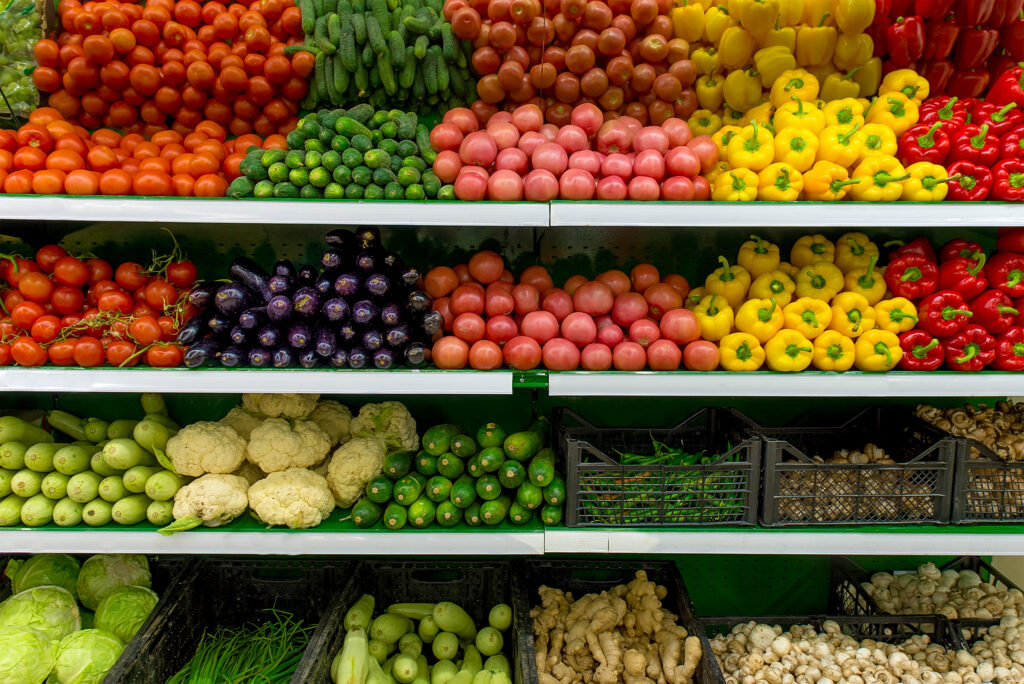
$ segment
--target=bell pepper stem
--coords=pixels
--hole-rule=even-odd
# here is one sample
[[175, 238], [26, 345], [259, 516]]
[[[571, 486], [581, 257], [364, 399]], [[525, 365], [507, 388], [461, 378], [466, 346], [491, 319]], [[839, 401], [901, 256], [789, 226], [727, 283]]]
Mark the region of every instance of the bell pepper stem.
[[928, 352], [938, 346], [939, 342], [937, 338], [933, 338], [928, 345], [923, 346], [921, 345], [917, 345], [913, 348], [912, 353], [917, 359], [924, 359], [928, 357]]
[[855, 179], [841, 180], [839, 179], [833, 180], [830, 186], [830, 193], [837, 195], [845, 186], [859, 184], [862, 180], [859, 178]]
[[744, 341], [736, 350], [736, 356], [738, 360], [745, 361], [749, 360], [752, 356], [752, 352], [747, 341]]
[[800, 347], [795, 344], [791, 344], [786, 347], [785, 352], [786, 355], [795, 358], [802, 352], [809, 353], [813, 351], [813, 349], [808, 347]]
[[853, 309], [847, 313], [847, 318], [849, 322], [854, 323], [851, 329], [853, 332], [857, 332], [863, 319], [862, 313], [858, 309]]
[[887, 102], [889, 105], [889, 112], [894, 116], [900, 118], [904, 117], [906, 114], [906, 109], [904, 104], [901, 100], [892, 97], [888, 97]]
[[772, 305], [768, 308], [762, 308], [758, 310], [758, 319], [762, 322], [769, 322], [778, 305], [774, 297], [770, 299]]
[[804, 84], [804, 80], [799, 78], [794, 78], [787, 82], [783, 89], [788, 92], [790, 90], [796, 88], [802, 88]]
[[931, 191], [935, 189], [935, 187], [943, 183], [947, 183], [952, 181], [957, 180], [961, 177], [959, 173], [942, 179], [935, 178], [934, 176], [925, 176], [922, 180], [922, 187], [926, 190]]
[[809, 277], [810, 283], [811, 286], [816, 289], [823, 289], [827, 284], [826, 280], [822, 275], [818, 274], [811, 270], [808, 270], [807, 273]]
[[986, 143], [985, 139], [989, 129], [989, 124], [986, 123], [981, 126], [978, 134], [970, 138], [970, 144], [975, 149], [980, 149], [984, 148]]
[[935, 122], [926, 133], [917, 137], [917, 145], [923, 149], [929, 149], [935, 145], [934, 134], [942, 126], [942, 122]]
[[751, 240], [755, 241], [755, 251], [759, 254], [766, 254], [768, 251], [767, 247], [764, 246], [765, 242], [760, 236], [756, 235], [750, 235]]
[[830, 12], [825, 12], [822, 16], [820, 21], [818, 25], [819, 28], [823, 26], [831, 14]]
[[913, 99], [917, 92], [920, 88], [920, 86], [907, 85], [902, 88], [900, 92], [909, 99]]
[[886, 171], [881, 171], [874, 174], [873, 179], [876, 186], [880, 187], [884, 187], [891, 183], [901, 182], [910, 178], [911, 174], [905, 174], [901, 176], [893, 176]]
[[832, 344], [826, 349], [826, 354], [828, 358], [835, 361], [840, 360], [844, 356], [842, 346], [838, 344]]
[[813, 311], [807, 310], [801, 314], [801, 319], [804, 323], [809, 325], [814, 328], [819, 328], [819, 323], [816, 315]]
[[973, 254], [971, 258], [975, 259], [977, 263], [974, 267], [968, 269], [968, 273], [972, 276], [976, 276], [981, 271], [985, 264], [987, 259], [986, 254], [983, 252], [978, 251]]
[[1019, 310], [1012, 307], [1002, 306], [997, 306], [997, 311], [1001, 314], [1011, 314], [1015, 315], [1019, 314]]
[[955, 363], [962, 364], [967, 362], [976, 357], [980, 350], [979, 345], [972, 343], [964, 346], [964, 355], [954, 359]]
[[1024, 343], [1018, 342], [1013, 344], [1013, 352], [1014, 356], [1019, 357], [1024, 357]]
[[953, 114], [953, 105], [958, 101], [958, 97], [955, 96], [950, 98], [944, 106], [936, 112], [939, 120], [944, 121], [948, 121], [952, 120]]
[[857, 131], [862, 126], [859, 122], [855, 124], [851, 130], [846, 133], [837, 136], [837, 141], [844, 146], [848, 146], [852, 137]]
[[878, 260], [878, 255], [873, 255], [870, 260], [865, 273], [858, 278], [857, 281], [858, 286], [864, 289], [869, 289], [873, 287], [875, 283], [875, 279], [873, 275], [874, 268]]
[[892, 366], [892, 354], [888, 346], [883, 342], [879, 342], [874, 345], [873, 350], [875, 354], [884, 355], [886, 359], [886, 367]]
[[850, 250], [854, 256], [861, 256], [865, 252], [865, 248], [852, 237], [847, 237], [847, 241], [851, 244]]
[[1010, 287], [1015, 287], [1020, 284], [1023, 279], [1024, 281], [1024, 273], [1019, 269], [1014, 269], [1007, 273], [1006, 285]]
[[794, 114], [802, 118], [805, 114], [803, 107], [803, 100], [797, 96], [793, 96], [790, 98], [797, 103], [797, 108]]
[[955, 309], [951, 307], [947, 307], [943, 309], [942, 316], [943, 320], [953, 320], [958, 315], [963, 315], [969, 318], [973, 316], [973, 312], [965, 309]]
[[919, 267], [913, 266], [907, 268], [901, 276], [899, 281], [904, 282], [910, 281], [915, 282], [923, 277], [923, 274]]
[[1017, 108], [1017, 102], [1011, 102], [998, 111], [991, 116], [991, 120], [999, 123], [1005, 120], [1009, 112]]
[[736, 276], [731, 272], [728, 260], [723, 256], [719, 256], [718, 260], [722, 265], [722, 274], [719, 276], [719, 280], [728, 282], [734, 280]]
[[745, 151], [753, 152], [759, 150], [761, 146], [758, 137], [758, 122], [755, 120], [751, 122], [753, 135], [745, 141], [744, 146]]

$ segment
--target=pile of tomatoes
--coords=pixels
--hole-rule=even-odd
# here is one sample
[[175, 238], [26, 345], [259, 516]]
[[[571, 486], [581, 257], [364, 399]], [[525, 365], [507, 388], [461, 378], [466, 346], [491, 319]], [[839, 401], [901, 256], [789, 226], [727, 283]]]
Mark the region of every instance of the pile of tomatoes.
[[676, 370], [683, 364], [691, 370], [709, 370], [706, 343], [700, 341], [700, 327], [694, 313], [682, 307], [690, 288], [685, 278], [677, 274], [662, 275], [651, 264], [639, 264], [628, 274], [620, 270], [609, 270], [591, 280], [579, 274], [569, 278], [562, 287], [555, 287], [549, 272], [541, 265], [527, 267], [516, 282], [500, 255], [490, 250], [476, 253], [466, 265], [434, 267], [424, 277], [424, 288], [434, 299], [434, 307], [444, 318], [444, 335], [434, 342], [431, 357], [438, 368], [453, 369], [469, 366], [479, 370], [497, 369], [504, 365], [517, 370], [528, 370], [541, 366], [549, 370], [643, 370]]
[[292, 0], [253, 0], [249, 3], [232, 2], [227, 6], [216, 0], [201, 4], [195, 0], [148, 0], [144, 5], [116, 0], [60, 0], [58, 11], [63, 29], [56, 40], [40, 40], [33, 51], [39, 67], [33, 73], [34, 84], [65, 117], [89, 129], [104, 127], [149, 134], [170, 125], [184, 136], [205, 119], [215, 121], [237, 136], [255, 132], [262, 136], [289, 132], [296, 126], [299, 103], [309, 90], [306, 79], [314, 70], [313, 54], [300, 52], [290, 58], [282, 54], [287, 43], [302, 42], [301, 13]]
[[287, 148], [285, 138], [277, 133], [264, 140], [252, 133], [227, 141], [225, 129], [216, 122], [203, 120], [187, 136], [167, 129], [155, 133], [147, 140], [139, 133], [122, 134], [104, 127], [90, 134], [83, 127], [66, 122], [54, 108], [35, 109], [27, 123], [16, 130], [0, 130], [0, 189], [9, 194], [123, 195], [224, 197], [229, 182], [240, 175], [239, 166], [249, 146]]
[[58, 366], [134, 366], [141, 362], [156, 367], [179, 366], [182, 360], [182, 349], [173, 343], [179, 323], [193, 313], [184, 296], [196, 280], [196, 266], [176, 252], [160, 261], [161, 271], [157, 273], [135, 262], [124, 262], [115, 268], [107, 261], [97, 258], [76, 258], [57, 245], [46, 245], [38, 250], [34, 259], [6, 257], [0, 263], [0, 281], [3, 285], [2, 298], [5, 315], [0, 320], [0, 365], [40, 366], [48, 362]]

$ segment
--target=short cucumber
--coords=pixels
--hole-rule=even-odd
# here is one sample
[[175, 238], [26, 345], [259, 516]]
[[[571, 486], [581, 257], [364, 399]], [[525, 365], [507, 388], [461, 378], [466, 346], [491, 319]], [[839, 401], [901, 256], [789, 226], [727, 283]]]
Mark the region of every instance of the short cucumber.
[[384, 524], [388, 529], [395, 530], [403, 528], [407, 521], [407, 511], [403, 506], [395, 502], [388, 504], [384, 512], [383, 520]]
[[482, 524], [481, 513], [481, 505], [478, 503], [474, 503], [465, 509], [464, 514], [464, 519], [466, 523], [472, 526], [477, 526]]
[[509, 497], [505, 496], [500, 496], [499, 498], [489, 501], [485, 501], [481, 506], [481, 519], [484, 524], [491, 525], [496, 525], [502, 522], [507, 516], [511, 503]]
[[443, 527], [454, 527], [463, 519], [463, 510], [450, 501], [441, 501], [437, 506], [436, 515], [436, 521]]
[[408, 523], [412, 526], [420, 529], [428, 527], [435, 522], [436, 512], [436, 507], [433, 501], [425, 495], [421, 496], [409, 506], [408, 513]]
[[555, 477], [554, 456], [554, 452], [549, 448], [545, 448], [538, 453], [530, 462], [528, 468], [528, 478], [530, 482], [539, 487], [545, 487], [551, 483]]
[[511, 434], [504, 440], [503, 445], [504, 452], [510, 458], [522, 462], [528, 461], [540, 451], [542, 444], [540, 435], [536, 432], [528, 430]]
[[461, 458], [468, 458], [474, 455], [477, 451], [477, 446], [472, 437], [464, 434], [458, 434], [453, 437], [450, 443], [449, 448], [453, 454]]
[[450, 499], [454, 505], [464, 509], [471, 505], [477, 498], [474, 479], [468, 475], [464, 475], [453, 484]]
[[386, 457], [382, 467], [384, 475], [393, 480], [398, 480], [408, 474], [412, 467], [412, 456], [407, 452], [396, 452]]
[[486, 473], [496, 472], [502, 465], [505, 459], [505, 455], [502, 449], [495, 447], [488, 447], [480, 451], [477, 457], [480, 467]]
[[516, 501], [525, 508], [531, 510], [538, 508], [543, 505], [544, 501], [542, 489], [530, 482], [524, 482], [518, 489], [516, 493]]
[[511, 504], [508, 516], [509, 520], [514, 524], [522, 525], [527, 523], [532, 519], [534, 514], [533, 510], [524, 507], [517, 502], [519, 501], [515, 501]]
[[542, 522], [546, 525], [558, 525], [562, 520], [562, 506], [544, 505], [541, 510], [540, 515]]
[[543, 496], [544, 500], [548, 505], [559, 506], [565, 503], [566, 495], [566, 485], [563, 479], [556, 475], [548, 485], [543, 488]]
[[526, 468], [522, 463], [512, 460], [506, 460], [501, 466], [497, 473], [497, 475], [503, 487], [510, 489], [516, 488], [525, 482], [526, 474]]
[[384, 504], [391, 500], [393, 487], [392, 481], [384, 475], [378, 475], [370, 480], [367, 484], [365, 490], [366, 498], [375, 503]]
[[421, 451], [416, 458], [416, 471], [426, 476], [432, 476], [438, 473], [437, 467], [438, 461], [437, 457], [431, 455]]
[[381, 518], [384, 510], [380, 503], [377, 503], [367, 498], [363, 498], [353, 507], [351, 513], [353, 521], [358, 528], [368, 528], [374, 526]]
[[462, 460], [449, 452], [441, 455], [437, 461], [437, 472], [451, 480], [459, 478], [465, 472], [466, 467]]
[[475, 489], [478, 496], [482, 499], [490, 501], [495, 499], [501, 496], [502, 490], [501, 484], [496, 476], [488, 473], [477, 479]]
[[428, 481], [426, 489], [426, 496], [435, 503], [439, 503], [450, 498], [452, 487], [452, 481], [442, 475], [438, 475], [433, 477]]
[[409, 505], [418, 499], [423, 490], [423, 486], [421, 482], [412, 475], [408, 475], [396, 481], [393, 490], [393, 499], [400, 504]]
[[477, 432], [476, 440], [480, 447], [501, 447], [506, 437], [506, 433], [501, 426], [495, 423], [487, 423], [479, 428]]
[[480, 465], [478, 456], [473, 456], [465, 463], [466, 472], [473, 477], [478, 477], [484, 473]]
[[461, 434], [462, 430], [460, 426], [453, 424], [440, 424], [430, 428], [423, 434], [422, 441], [423, 450], [435, 456], [440, 456], [449, 450], [450, 444], [453, 438]]

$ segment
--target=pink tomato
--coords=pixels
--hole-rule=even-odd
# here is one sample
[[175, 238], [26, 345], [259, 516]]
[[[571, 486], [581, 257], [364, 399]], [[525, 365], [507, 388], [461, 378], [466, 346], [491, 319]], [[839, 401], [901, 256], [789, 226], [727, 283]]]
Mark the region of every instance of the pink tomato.
[[464, 164], [487, 168], [493, 163], [498, 151], [495, 141], [486, 131], [475, 131], [465, 136], [459, 148], [459, 155]]
[[613, 355], [611, 349], [608, 345], [601, 343], [591, 343], [584, 347], [581, 352], [581, 366], [584, 370], [593, 371], [602, 371], [609, 370], [612, 366]]
[[647, 316], [649, 306], [647, 301], [642, 294], [635, 292], [626, 292], [615, 297], [611, 312], [612, 319], [617, 325], [628, 327], [634, 322]]
[[486, 322], [485, 327], [485, 338], [499, 344], [506, 343], [518, 335], [518, 327], [514, 320], [509, 316], [505, 315], [491, 316]]
[[520, 201], [523, 197], [523, 181], [521, 176], [512, 170], [504, 169], [493, 172], [487, 182], [487, 199], [494, 201]]
[[521, 150], [528, 156], [532, 156], [533, 152], [542, 144], [549, 141], [542, 134], [536, 131], [527, 131], [521, 135], [517, 146]]
[[520, 135], [518, 128], [509, 122], [494, 122], [493, 119], [488, 124], [486, 132], [493, 139], [498, 151], [510, 148], [514, 148], [518, 143]]
[[570, 169], [575, 168], [579, 168], [587, 171], [596, 177], [600, 173], [601, 163], [601, 159], [599, 153], [591, 150], [580, 150], [570, 154], [568, 166]]
[[564, 282], [563, 288], [570, 296], [574, 294], [577, 288], [589, 281], [586, 277], [578, 274], [571, 276]]
[[692, 132], [687, 122], [679, 118], [673, 117], [663, 122], [661, 126], [668, 136], [670, 147], [684, 146], [693, 138]]
[[479, 283], [473, 282], [463, 282], [454, 290], [451, 296], [451, 311], [454, 316], [458, 316], [464, 313], [471, 313], [479, 315], [483, 314], [485, 309], [485, 292], [483, 288]]
[[543, 344], [557, 335], [559, 330], [559, 321], [550, 311], [533, 311], [525, 315], [519, 327], [522, 334], [531, 338], [542, 344]]
[[463, 132], [454, 124], [441, 123], [437, 125], [430, 131], [429, 136], [430, 143], [434, 150], [438, 152], [445, 150], [458, 150], [461, 143], [464, 137]]
[[597, 327], [592, 317], [585, 313], [579, 312], [575, 312], [570, 314], [561, 322], [560, 333], [562, 337], [582, 348], [594, 341], [597, 336]]
[[589, 200], [593, 198], [596, 191], [596, 182], [593, 175], [585, 170], [576, 168], [565, 171], [559, 179], [560, 195], [560, 199], [573, 200]]
[[665, 166], [669, 175], [676, 176], [684, 176], [692, 178], [700, 174], [701, 170], [701, 163], [697, 155], [691, 148], [684, 146], [678, 146], [671, 149], [665, 156]]
[[570, 115], [570, 120], [572, 124], [584, 130], [588, 137], [595, 135], [602, 125], [604, 120], [602, 111], [594, 103], [584, 103], [574, 107]]
[[506, 111], [500, 111], [496, 113], [488, 120], [487, 125], [489, 125], [493, 122], [507, 122], [511, 123], [512, 119], [511, 113]]
[[512, 292], [512, 285], [498, 281], [489, 285], [485, 293], [485, 312], [487, 316], [495, 316], [511, 314], [514, 310], [515, 306], [515, 301]]
[[629, 336], [630, 340], [639, 344], [645, 348], [656, 340], [660, 339], [661, 335], [658, 325], [655, 321], [647, 318], [643, 318], [633, 322], [629, 327]]
[[635, 135], [644, 125], [641, 121], [634, 117], [626, 115], [628, 116], [619, 117], [618, 121], [622, 124]]
[[459, 175], [468, 174], [475, 174], [485, 179], [489, 178], [489, 173], [487, 169], [479, 166], [463, 166], [459, 171]]
[[657, 200], [660, 196], [660, 187], [658, 183], [654, 178], [645, 176], [636, 176], [628, 183], [628, 191], [629, 199], [635, 201], [652, 201]]
[[518, 129], [521, 133], [534, 132], [539, 131], [543, 123], [543, 112], [536, 104], [525, 104], [513, 109], [511, 121]]
[[452, 329], [453, 334], [471, 344], [483, 338], [485, 334], [485, 322], [482, 317], [476, 314], [467, 312], [458, 315], [453, 322]]
[[658, 339], [650, 344], [647, 348], [647, 361], [648, 365], [652, 370], [659, 371], [673, 371], [678, 369], [682, 360], [682, 352], [677, 344], [667, 339]]
[[616, 176], [628, 181], [633, 176], [633, 163], [631, 159], [624, 154], [618, 153], [613, 153], [605, 156], [601, 165], [601, 173], [603, 177]]
[[669, 148], [669, 135], [659, 126], [645, 126], [638, 131], [634, 137], [633, 142], [633, 147], [638, 153], [647, 150], [653, 150], [663, 155]]
[[503, 357], [506, 365], [515, 370], [530, 370], [537, 367], [541, 363], [542, 353], [540, 344], [533, 338], [521, 335], [512, 338], [503, 346]]
[[607, 154], [629, 152], [631, 148], [634, 132], [623, 120], [625, 116], [621, 118], [605, 122], [598, 131], [596, 139], [596, 147], [599, 152]]
[[538, 201], [545, 202], [558, 198], [559, 186], [558, 180], [553, 173], [545, 169], [534, 169], [523, 178], [525, 198], [529, 201]]
[[671, 176], [663, 181], [661, 188], [661, 199], [669, 201], [690, 201], [694, 199], [694, 185], [690, 178], [683, 176]]
[[631, 282], [628, 275], [622, 271], [617, 269], [613, 269], [601, 273], [594, 279], [609, 286], [615, 296], [631, 291]]
[[596, 196], [598, 200], [613, 201], [618, 201], [625, 200], [628, 195], [628, 191], [626, 182], [618, 176], [605, 176], [599, 181], [596, 190]]
[[587, 139], [587, 135], [581, 127], [570, 124], [561, 127], [556, 135], [554, 142], [562, 146], [565, 151], [570, 154], [581, 150], [585, 150], [589, 149], [589, 144]]
[[572, 297], [566, 290], [559, 288], [551, 288], [541, 294], [541, 309], [553, 314], [559, 322], [565, 319], [574, 310]]
[[627, 371], [638, 371], [643, 369], [646, 364], [646, 350], [640, 345], [631, 341], [622, 341], [613, 348], [613, 365], [616, 370]]
[[665, 163], [663, 154], [653, 149], [647, 149], [638, 152], [633, 165], [634, 173], [639, 177], [647, 177], [659, 182], [665, 176]]
[[692, 179], [694, 187], [694, 199], [698, 201], [706, 201], [710, 199], [711, 194], [710, 183], [702, 176], [698, 176]]
[[465, 367], [468, 360], [469, 346], [464, 340], [453, 336], [446, 336], [438, 339], [433, 345], [431, 354], [432, 360], [437, 367], [443, 369], [459, 369]]
[[542, 349], [542, 360], [545, 367], [550, 370], [559, 371], [567, 371], [574, 370], [579, 367], [581, 353], [575, 344], [565, 339], [555, 337], [544, 343]]
[[459, 128], [464, 135], [479, 129], [479, 122], [476, 116], [470, 109], [462, 107], [456, 107], [446, 112], [443, 117], [442, 121], [446, 124], [453, 124]]
[[597, 336], [597, 341], [613, 348], [625, 339], [625, 333], [620, 326], [613, 324], [599, 329]]
[[456, 178], [460, 170], [463, 166], [462, 162], [457, 152], [450, 150], [446, 150], [439, 152], [432, 166], [434, 172], [442, 183], [452, 183]]
[[547, 142], [538, 146], [534, 151], [531, 157], [531, 161], [533, 169], [542, 169], [548, 171], [556, 176], [560, 176], [566, 169], [568, 165], [568, 156], [565, 149], [560, 145], [554, 142]]
[[716, 165], [719, 159], [718, 147], [709, 135], [701, 135], [693, 138], [686, 144], [697, 156], [700, 161], [703, 172], [707, 172]]
[[698, 371], [712, 371], [718, 368], [720, 357], [718, 348], [714, 343], [703, 340], [697, 340], [686, 345], [683, 351], [683, 362], [687, 370]]
[[660, 320], [659, 326], [662, 337], [680, 345], [685, 345], [700, 338], [700, 325], [694, 313], [687, 309], [672, 309], [665, 313]]
[[495, 161], [495, 170], [498, 171], [507, 169], [523, 177], [529, 171], [529, 160], [525, 152], [518, 148], [511, 147], [503, 149], [499, 151]]
[[547, 141], [552, 142], [554, 141], [558, 131], [558, 128], [555, 124], [546, 123], [541, 126], [540, 133], [544, 136]]
[[615, 296], [611, 288], [604, 283], [597, 281], [590, 281], [579, 286], [573, 294], [572, 299], [575, 310], [594, 316], [606, 314], [612, 311], [614, 303]]
[[484, 339], [473, 343], [468, 354], [468, 360], [471, 367], [478, 370], [492, 370], [500, 368], [502, 364], [503, 356], [501, 348], [495, 342]]
[[539, 291], [534, 285], [527, 283], [519, 283], [513, 287], [512, 294], [514, 301], [515, 312], [520, 315], [524, 315], [532, 311], [538, 310], [540, 305], [540, 295]]
[[463, 167], [456, 178], [454, 184], [454, 192], [457, 198], [464, 201], [481, 201], [486, 198], [488, 190], [488, 178], [478, 173], [472, 172], [467, 172], [468, 167]]

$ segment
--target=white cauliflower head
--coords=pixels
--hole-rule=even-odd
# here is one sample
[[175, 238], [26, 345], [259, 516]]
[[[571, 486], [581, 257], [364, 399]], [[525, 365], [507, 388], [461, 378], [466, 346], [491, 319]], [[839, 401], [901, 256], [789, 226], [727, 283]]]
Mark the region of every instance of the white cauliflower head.
[[295, 419], [303, 419], [308, 417], [316, 407], [319, 398], [319, 394], [271, 393], [263, 393], [257, 394], [249, 393], [243, 395], [243, 407], [250, 412], [272, 418], [281, 417]]
[[170, 459], [176, 472], [181, 475], [200, 476], [206, 473], [224, 474], [233, 472], [240, 466], [245, 457], [246, 441], [231, 427], [221, 423], [209, 421], [201, 421], [184, 427], [166, 443], [166, 454]]
[[352, 420], [351, 411], [345, 406], [333, 400], [325, 400], [318, 403], [315, 410], [310, 414], [309, 419], [321, 427], [328, 435], [332, 441], [332, 446], [346, 442], [351, 438], [350, 431], [350, 424]]
[[302, 420], [289, 421], [282, 418], [268, 418], [252, 431], [246, 450], [246, 458], [267, 473], [285, 470], [292, 467], [307, 467], [317, 464], [325, 458], [331, 447], [330, 437], [314, 422]]
[[247, 460], [245, 460], [238, 469], [230, 474], [242, 477], [247, 480], [250, 486], [267, 476], [258, 466]]
[[267, 525], [285, 525], [293, 529], [315, 527], [328, 518], [335, 507], [335, 501], [327, 480], [322, 476], [304, 468], [292, 468], [272, 473], [248, 489], [249, 508]]
[[398, 401], [387, 401], [376, 404], [367, 404], [362, 407], [356, 417], [352, 419], [350, 429], [353, 436], [365, 437], [377, 434], [383, 437], [387, 446], [397, 450], [416, 451], [419, 447], [419, 439], [416, 432], [416, 423], [406, 407]]
[[380, 474], [387, 452], [382, 438], [378, 436], [353, 438], [335, 451], [329, 465], [327, 479], [338, 506], [344, 508], [351, 507], [362, 494], [366, 483], [375, 476]]
[[263, 419], [251, 413], [241, 406], [238, 406], [231, 409], [231, 411], [218, 422], [232, 427], [243, 439], [248, 440], [252, 430], [259, 426]]
[[189, 519], [196, 523], [211, 527], [217, 527], [230, 522], [245, 512], [248, 504], [247, 492], [249, 485], [246, 479], [235, 475], [223, 474], [206, 474], [178, 490], [174, 497], [173, 514], [176, 522], [184, 522]]

